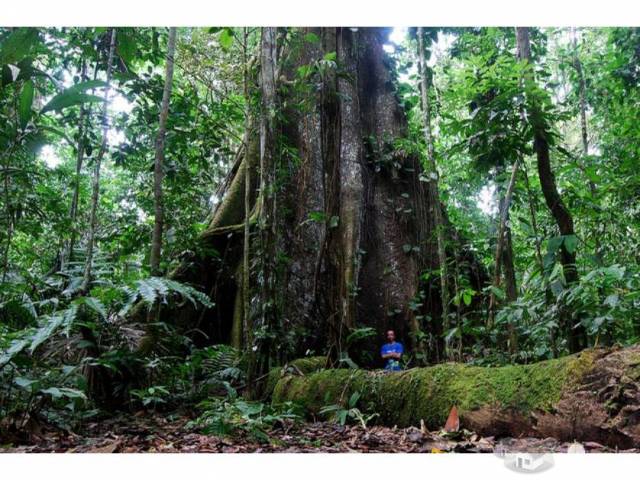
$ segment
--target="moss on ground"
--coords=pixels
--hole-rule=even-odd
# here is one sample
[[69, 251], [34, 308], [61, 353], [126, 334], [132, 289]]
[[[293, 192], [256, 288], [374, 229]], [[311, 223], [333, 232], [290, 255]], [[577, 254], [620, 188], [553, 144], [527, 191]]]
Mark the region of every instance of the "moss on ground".
[[579, 354], [528, 365], [512, 365], [500, 367], [481, 367], [450, 363], [390, 373], [340, 369], [327, 369], [304, 375], [286, 375], [275, 381], [272, 398], [273, 403], [293, 401], [303, 406], [312, 414], [317, 414], [323, 406], [336, 403], [344, 404], [355, 391], [361, 393], [359, 407], [362, 411], [379, 413], [382, 423], [401, 426], [416, 425], [423, 419], [429, 428], [437, 428], [443, 425], [452, 406], [457, 405], [460, 415], [485, 407], [493, 407], [516, 411], [525, 415], [535, 411], [548, 411], [559, 401], [562, 394], [579, 385], [582, 377], [592, 366], [596, 356], [591, 350]]

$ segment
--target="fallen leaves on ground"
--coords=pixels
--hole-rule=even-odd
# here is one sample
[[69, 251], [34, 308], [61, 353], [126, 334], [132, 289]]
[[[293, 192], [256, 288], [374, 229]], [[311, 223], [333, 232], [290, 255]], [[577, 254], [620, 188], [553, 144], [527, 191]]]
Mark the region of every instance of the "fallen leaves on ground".
[[[497, 440], [492, 437], [483, 437], [462, 429], [457, 436], [448, 435], [444, 432], [429, 432], [424, 429], [411, 427], [405, 429], [374, 426], [365, 429], [359, 426], [344, 426], [325, 422], [303, 423], [284, 423], [270, 433], [270, 442], [259, 442], [246, 432], [241, 432], [229, 438], [203, 434], [187, 426], [190, 419], [182, 416], [166, 417], [158, 414], [122, 415], [107, 420], [86, 425], [81, 435], [60, 431], [48, 431], [41, 436], [32, 438], [32, 443], [27, 445], [6, 445], [0, 448], [2, 452], [134, 453], [140, 452], [180, 453], [263, 453], [274, 452], [293, 453], [314, 452], [337, 453], [341, 452], [414, 453], [490, 453], [498, 449], [507, 452], [525, 451], [532, 452], [566, 452], [570, 443], [563, 443], [551, 438], [544, 439], [528, 438], [505, 438]], [[611, 451], [604, 446], [588, 441], [584, 446], [587, 452], [604, 452]]]

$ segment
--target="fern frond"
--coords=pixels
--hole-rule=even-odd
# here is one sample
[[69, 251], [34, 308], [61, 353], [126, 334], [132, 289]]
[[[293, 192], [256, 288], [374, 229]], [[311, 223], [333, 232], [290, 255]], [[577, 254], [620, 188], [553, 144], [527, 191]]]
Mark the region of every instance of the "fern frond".
[[100, 300], [94, 297], [85, 297], [82, 299], [82, 303], [95, 312], [103, 319], [107, 319], [107, 311], [105, 307]]
[[130, 310], [134, 306], [137, 301], [139, 296], [137, 290], [127, 286], [121, 288], [124, 293], [126, 299], [125, 303], [118, 313], [119, 316], [124, 317]]
[[54, 332], [65, 322], [65, 315], [56, 314], [44, 317], [43, 325], [37, 330], [31, 339], [31, 342], [29, 348], [30, 353], [33, 353], [37, 347], [53, 336]]
[[151, 277], [146, 280], [149, 285], [153, 286], [157, 292], [159, 296], [164, 298], [168, 295], [170, 291], [170, 287], [168, 286], [170, 281], [163, 279], [159, 277]]
[[157, 291], [151, 283], [149, 283], [148, 279], [142, 279], [135, 282], [138, 294], [142, 297], [142, 300], [146, 303], [150, 305], [154, 304], [157, 298]]
[[64, 327], [64, 334], [68, 337], [70, 333], [72, 327], [78, 315], [79, 306], [79, 302], [74, 302], [62, 313], [63, 320], [62, 324]]

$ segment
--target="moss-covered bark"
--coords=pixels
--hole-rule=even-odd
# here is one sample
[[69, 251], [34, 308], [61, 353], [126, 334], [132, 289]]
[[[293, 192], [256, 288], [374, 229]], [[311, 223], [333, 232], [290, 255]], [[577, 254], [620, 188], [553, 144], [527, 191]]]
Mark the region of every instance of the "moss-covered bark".
[[273, 395], [274, 390], [280, 379], [292, 374], [301, 375], [306, 375], [314, 373], [324, 369], [327, 365], [328, 361], [327, 357], [321, 356], [315, 356], [295, 360], [281, 367], [277, 367], [270, 370], [265, 387], [265, 396], [270, 397]]
[[451, 363], [393, 373], [360, 370], [328, 369], [309, 374], [288, 374], [278, 380], [273, 390], [272, 402], [294, 401], [302, 405], [313, 415], [317, 415], [324, 405], [345, 403], [353, 392], [360, 392], [359, 409], [379, 413], [382, 424], [403, 426], [419, 425], [422, 419], [429, 429], [442, 428], [451, 408], [457, 406], [463, 427], [488, 435], [551, 435], [568, 440], [592, 440], [623, 447], [637, 444], [640, 440], [640, 399], [637, 381], [640, 377], [640, 346], [614, 351], [590, 350], [574, 355], [527, 365], [514, 365], [499, 367], [480, 367]]
[[339, 403], [358, 390], [362, 395], [363, 406], [380, 414], [383, 422], [402, 426], [417, 425], [422, 419], [431, 428], [442, 427], [452, 406], [456, 405], [462, 417], [467, 413], [491, 405], [526, 413], [536, 410], [546, 410], [552, 407], [560, 398], [564, 389], [592, 363], [592, 358], [588, 353], [575, 357], [568, 357], [527, 365], [516, 365], [501, 367], [478, 367], [452, 363], [391, 373], [376, 371], [329, 369], [303, 376], [289, 375], [279, 381], [274, 389], [273, 402], [292, 400], [304, 405], [311, 413], [317, 413], [326, 404]]

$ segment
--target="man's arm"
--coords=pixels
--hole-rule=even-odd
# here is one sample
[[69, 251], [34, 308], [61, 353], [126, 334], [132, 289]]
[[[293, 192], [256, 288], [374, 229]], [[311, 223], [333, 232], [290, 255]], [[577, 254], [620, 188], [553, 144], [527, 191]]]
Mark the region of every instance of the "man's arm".
[[396, 353], [394, 352], [387, 352], [384, 347], [382, 347], [380, 352], [381, 358], [385, 360], [391, 358], [395, 358]]
[[401, 357], [401, 353], [391, 352], [390, 353], [382, 354], [381, 355], [382, 358], [385, 359], [391, 358], [400, 359]]

